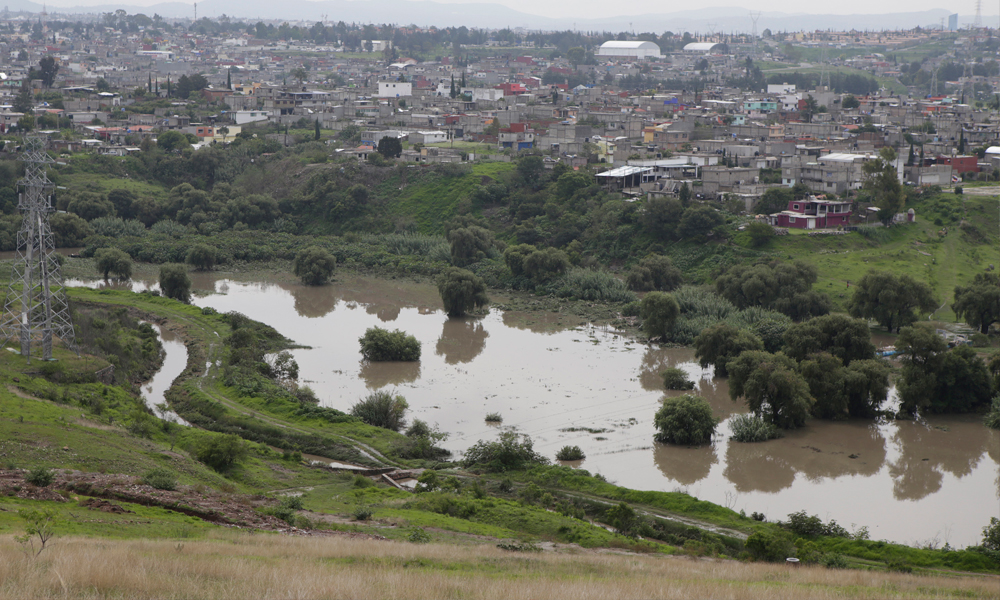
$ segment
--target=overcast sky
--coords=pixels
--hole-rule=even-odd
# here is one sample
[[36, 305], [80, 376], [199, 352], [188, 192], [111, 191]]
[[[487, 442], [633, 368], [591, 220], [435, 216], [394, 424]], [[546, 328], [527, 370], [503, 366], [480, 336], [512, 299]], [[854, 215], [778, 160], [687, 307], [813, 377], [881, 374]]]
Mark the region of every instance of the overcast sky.
[[[800, 0], [735, 0], [704, 0], [696, 5], [688, 3], [657, 0], [629, 0], [625, 2], [610, 3], [602, 0], [483, 0], [492, 3], [501, 4], [525, 13], [553, 17], [565, 17], [569, 11], [585, 18], [598, 18], [602, 15], [637, 15], [653, 13], [662, 14], [717, 7], [721, 14], [732, 15], [733, 11], [745, 11], [754, 10], [789, 13], [822, 14], [880, 14], [898, 12], [916, 12], [934, 9], [942, 9], [970, 16], [975, 12], [975, 0], [947, 3], [940, 0], [883, 0], [876, 2], [869, 0], [842, 0], [835, 2], [804, 2]], [[108, 4], [115, 0], [48, 0], [48, 6], [72, 6]], [[195, 0], [116, 0], [123, 4], [138, 6], [147, 6], [166, 1], [190, 4]], [[1000, 0], [983, 0], [982, 15], [997, 15], [1000, 11]], [[441, 3], [468, 3], [470, 0], [430, 0]], [[355, 0], [376, 3], [378, 0]]]

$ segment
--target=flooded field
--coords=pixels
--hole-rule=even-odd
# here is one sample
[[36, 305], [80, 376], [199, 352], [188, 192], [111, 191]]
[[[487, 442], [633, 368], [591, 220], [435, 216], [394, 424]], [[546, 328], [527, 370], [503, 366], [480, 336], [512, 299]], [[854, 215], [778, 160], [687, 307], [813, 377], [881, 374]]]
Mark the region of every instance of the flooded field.
[[188, 424], [174, 412], [161, 410], [156, 406], [166, 404], [165, 393], [187, 365], [188, 353], [182, 339], [167, 328], [152, 323], [153, 328], [158, 332], [164, 351], [164, 359], [161, 367], [148, 382], [140, 388], [146, 405], [162, 418], [179, 423]]
[[[640, 344], [611, 331], [587, 326], [561, 328], [559, 314], [493, 312], [481, 319], [447, 319], [433, 286], [382, 280], [355, 279], [313, 289], [296, 284], [246, 283], [206, 276], [197, 277], [194, 285], [217, 293], [196, 298], [193, 303], [223, 311], [237, 310], [273, 326], [297, 343], [311, 347], [294, 351], [303, 383], [312, 387], [325, 405], [345, 410], [370, 391], [386, 388], [406, 396], [412, 418], [423, 419], [451, 434], [444, 444], [458, 456], [475, 441], [495, 437], [498, 428], [483, 421], [486, 413], [500, 412], [504, 426], [531, 435], [537, 449], [551, 458], [563, 444], [579, 445], [588, 456], [579, 465], [630, 489], [684, 490], [697, 497], [749, 513], [761, 512], [774, 521], [801, 509], [849, 528], [867, 526], [873, 538], [912, 543], [964, 546], [978, 543], [990, 517], [1000, 515], [1000, 433], [984, 427], [977, 417], [934, 417], [924, 422], [840, 423], [810, 421], [807, 427], [765, 444], [741, 444], [728, 441], [728, 418], [746, 409], [729, 400], [727, 383], [695, 364], [691, 349], [661, 349]], [[698, 449], [654, 444], [652, 418], [663, 395], [659, 373], [670, 365], [685, 369], [722, 422], [713, 444]], [[358, 339], [371, 326], [403, 330], [421, 340], [423, 351], [420, 363], [364, 364], [360, 359]]]

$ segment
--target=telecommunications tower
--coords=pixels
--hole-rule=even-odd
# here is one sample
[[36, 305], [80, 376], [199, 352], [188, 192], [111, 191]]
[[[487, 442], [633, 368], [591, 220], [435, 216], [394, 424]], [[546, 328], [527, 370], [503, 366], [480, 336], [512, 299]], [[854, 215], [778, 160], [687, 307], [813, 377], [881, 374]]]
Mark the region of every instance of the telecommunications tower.
[[18, 207], [23, 217], [22, 226], [18, 233], [16, 254], [0, 320], [0, 335], [5, 345], [13, 339], [19, 340], [21, 354], [30, 360], [33, 351], [46, 361], [52, 358], [53, 341], [58, 340], [77, 353], [75, 337], [49, 222], [49, 214], [55, 210], [51, 204], [51, 191], [54, 187], [46, 173], [47, 164], [54, 161], [45, 153], [45, 139], [32, 137], [24, 139], [22, 159], [25, 167], [24, 177], [17, 183], [21, 190]]

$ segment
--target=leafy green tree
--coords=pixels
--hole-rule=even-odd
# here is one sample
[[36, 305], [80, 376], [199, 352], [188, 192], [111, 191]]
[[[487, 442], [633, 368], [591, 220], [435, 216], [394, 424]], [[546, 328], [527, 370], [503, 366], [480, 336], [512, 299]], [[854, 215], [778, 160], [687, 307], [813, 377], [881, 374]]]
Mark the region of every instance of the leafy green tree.
[[807, 383], [811, 394], [815, 401], [811, 413], [818, 418], [839, 420], [851, 417], [871, 417], [887, 398], [889, 386], [889, 367], [883, 361], [869, 360], [858, 360], [845, 367], [840, 359], [826, 352], [819, 352], [811, 355], [799, 364], [799, 371]]
[[129, 190], [119, 188], [112, 190], [108, 193], [107, 200], [113, 205], [115, 214], [123, 219], [129, 219], [134, 217], [133, 206], [137, 198], [134, 193]]
[[782, 211], [787, 209], [789, 202], [793, 201], [795, 197], [793, 191], [787, 188], [782, 187], [778, 188], [770, 188], [765, 191], [760, 200], [754, 207], [754, 214], [771, 214]]
[[336, 264], [336, 258], [323, 248], [316, 246], [311, 246], [297, 253], [294, 263], [293, 272], [305, 285], [314, 286], [324, 285], [329, 281], [334, 272]]
[[400, 139], [390, 136], [385, 136], [380, 139], [377, 146], [377, 152], [387, 159], [394, 159], [401, 156], [403, 148]]
[[89, 223], [75, 214], [69, 213], [54, 213], [50, 219], [50, 224], [54, 238], [55, 246], [60, 248], [81, 246], [86, 238], [93, 234], [93, 230]]
[[415, 337], [400, 330], [390, 331], [377, 327], [367, 328], [365, 335], [358, 339], [361, 347], [361, 353], [365, 360], [374, 361], [419, 361], [421, 353], [421, 344]]
[[75, 214], [88, 221], [101, 217], [114, 216], [115, 212], [114, 206], [110, 201], [95, 193], [87, 192], [81, 192], [77, 197], [70, 201], [67, 207], [67, 211]]
[[662, 292], [650, 292], [640, 301], [640, 315], [642, 319], [642, 326], [645, 333], [651, 338], [658, 338], [665, 339], [672, 329], [680, 312], [680, 308], [676, 300], [671, 294]]
[[686, 372], [682, 369], [675, 367], [670, 367], [661, 373], [664, 383], [665, 390], [689, 390], [694, 389], [695, 383], [688, 379]]
[[13, 112], [23, 113], [24, 115], [28, 115], [32, 113], [35, 104], [34, 99], [29, 81], [25, 81], [22, 85], [12, 104]]
[[977, 273], [972, 283], [968, 286], [959, 286], [955, 288], [954, 299], [952, 307], [957, 316], [964, 319], [970, 326], [978, 328], [983, 335], [987, 334], [992, 323], [1000, 322], [1000, 273], [991, 272]]
[[886, 146], [881, 149], [878, 157], [867, 161], [862, 165], [863, 175], [863, 188], [870, 196], [875, 206], [879, 208], [878, 218], [886, 227], [891, 223], [893, 218], [905, 205], [906, 195], [902, 185], [899, 181], [895, 164], [896, 158], [896, 152], [890, 147]]
[[706, 205], [698, 205], [685, 209], [677, 228], [678, 236], [683, 239], [688, 239], [706, 235], [712, 232], [715, 228], [724, 223], [724, 218], [718, 211], [711, 207]]
[[164, 296], [178, 300], [185, 303], [189, 302], [190, 298], [191, 282], [190, 278], [184, 265], [180, 264], [166, 264], [160, 267], [159, 278], [159, 285]]
[[848, 94], [843, 98], [842, 103], [842, 107], [848, 110], [857, 108], [860, 106], [860, 102], [853, 94]]
[[169, 152], [190, 147], [190, 143], [185, 135], [179, 131], [173, 130], [158, 133], [157, 140], [157, 145], [164, 151]]
[[96, 251], [94, 255], [95, 265], [98, 272], [103, 274], [103, 277], [106, 281], [112, 273], [117, 279], [124, 280], [130, 279], [132, 272], [133, 263], [131, 257], [123, 251], [116, 248], [101, 248]]
[[902, 375], [897, 385], [901, 402], [900, 411], [912, 414], [918, 412], [943, 413], [965, 413], [989, 404], [993, 389], [990, 374], [984, 361], [972, 348], [963, 345], [949, 351], [946, 343], [929, 323], [919, 323], [913, 326], [902, 328], [896, 341], [896, 349], [903, 364]]
[[205, 438], [197, 450], [196, 455], [198, 460], [219, 472], [226, 472], [244, 460], [248, 454], [248, 450], [243, 440], [234, 434], [227, 434], [223, 435], [213, 434], [209, 437]]
[[875, 349], [867, 322], [860, 319], [853, 319], [841, 314], [819, 316], [793, 325], [786, 330], [784, 337], [786, 347], [785, 354], [800, 362], [815, 353], [826, 352], [838, 358], [845, 366], [856, 360], [874, 359]]
[[[25, 533], [21, 536], [15, 536], [14, 540], [23, 545], [33, 557], [37, 557], [43, 551], [50, 540], [54, 537], [57, 520], [55, 511], [51, 509], [20, 509], [17, 513], [18, 517], [25, 523]], [[39, 544], [37, 551], [35, 547], [36, 538]]]
[[189, 249], [186, 258], [186, 263], [192, 266], [199, 271], [205, 271], [210, 270], [215, 266], [218, 256], [218, 249], [211, 245], [199, 243], [193, 246]]
[[908, 275], [897, 275], [884, 271], [870, 270], [854, 287], [854, 292], [848, 303], [848, 310], [851, 316], [858, 318], [873, 319], [889, 331], [899, 332], [901, 328], [916, 322], [919, 314], [931, 312], [938, 306], [930, 287], [925, 283], [916, 281]]
[[730, 362], [727, 367], [730, 375], [730, 396], [734, 401], [744, 397], [751, 412], [765, 419], [777, 427], [788, 429], [802, 426], [811, 410], [813, 402], [808, 384], [798, 372], [796, 363], [790, 358], [781, 353], [773, 354], [761, 351], [746, 351]]
[[715, 431], [718, 420], [713, 416], [712, 409], [708, 402], [702, 397], [689, 394], [665, 399], [654, 417], [654, 425], [658, 430], [656, 441], [684, 445], [699, 445], [709, 443]]
[[818, 272], [815, 267], [799, 261], [789, 262], [774, 261], [769, 263], [759, 263], [750, 267], [733, 267], [722, 273], [716, 280], [716, 289], [719, 294], [741, 309], [753, 306], [759, 306], [784, 313], [793, 319], [798, 320], [828, 313], [832, 303], [827, 295], [811, 290], [812, 286], [817, 281]]
[[644, 202], [643, 211], [641, 217], [643, 226], [650, 234], [659, 239], [664, 240], [675, 239], [677, 235], [677, 227], [684, 213], [684, 207], [680, 200], [666, 197], [651, 197]]
[[528, 155], [518, 160], [516, 171], [522, 180], [528, 185], [533, 187], [538, 183], [544, 170], [544, 163], [541, 157], [536, 155]]
[[627, 273], [626, 282], [629, 288], [635, 291], [672, 291], [681, 285], [682, 281], [681, 271], [673, 265], [669, 257], [656, 254], [649, 254]]
[[695, 355], [701, 367], [706, 368], [710, 365], [714, 365], [714, 374], [719, 377], [725, 377], [729, 376], [728, 363], [746, 351], [757, 350], [763, 350], [764, 346], [759, 337], [744, 329], [739, 329], [727, 323], [723, 322], [704, 329], [694, 340]]
[[[320, 123], [318, 117], [314, 123], [314, 140], [319, 141], [321, 137], [321, 128]], [[228, 129], [226, 127], [227, 131], [224, 133], [228, 133]], [[221, 133], [221, 128], [220, 131]]]
[[613, 527], [616, 533], [623, 536], [631, 538], [637, 538], [640, 534], [645, 525], [645, 520], [642, 515], [635, 510], [625, 502], [620, 502], [619, 504], [610, 508], [605, 511], [604, 521]]
[[39, 63], [39, 77], [46, 88], [51, 88], [54, 82], [60, 67], [54, 57], [50, 56], [44, 56]]
[[678, 191], [678, 198], [680, 202], [683, 207], [687, 208], [690, 202], [691, 198], [691, 189], [686, 181], [682, 183], [682, 184]]
[[495, 250], [495, 240], [492, 232], [482, 227], [472, 225], [467, 227], [452, 229], [448, 234], [448, 239], [451, 245], [451, 251], [452, 263], [456, 266], [461, 267], [482, 260]]
[[442, 272], [437, 281], [438, 289], [444, 305], [445, 310], [450, 317], [461, 316], [474, 309], [486, 306], [490, 302], [486, 292], [486, 286], [482, 279], [470, 271], [455, 267], [449, 267]]

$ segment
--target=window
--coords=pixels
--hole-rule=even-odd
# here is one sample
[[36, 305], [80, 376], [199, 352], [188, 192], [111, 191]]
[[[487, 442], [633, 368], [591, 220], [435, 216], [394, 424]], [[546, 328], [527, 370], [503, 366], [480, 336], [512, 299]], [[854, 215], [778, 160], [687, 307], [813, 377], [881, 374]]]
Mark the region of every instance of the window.
[[794, 223], [796, 222], [796, 218], [794, 217], [790, 217], [789, 219], [789, 223]]
[[800, 208], [799, 204], [794, 204], [793, 207], [794, 210], [798, 210]]

